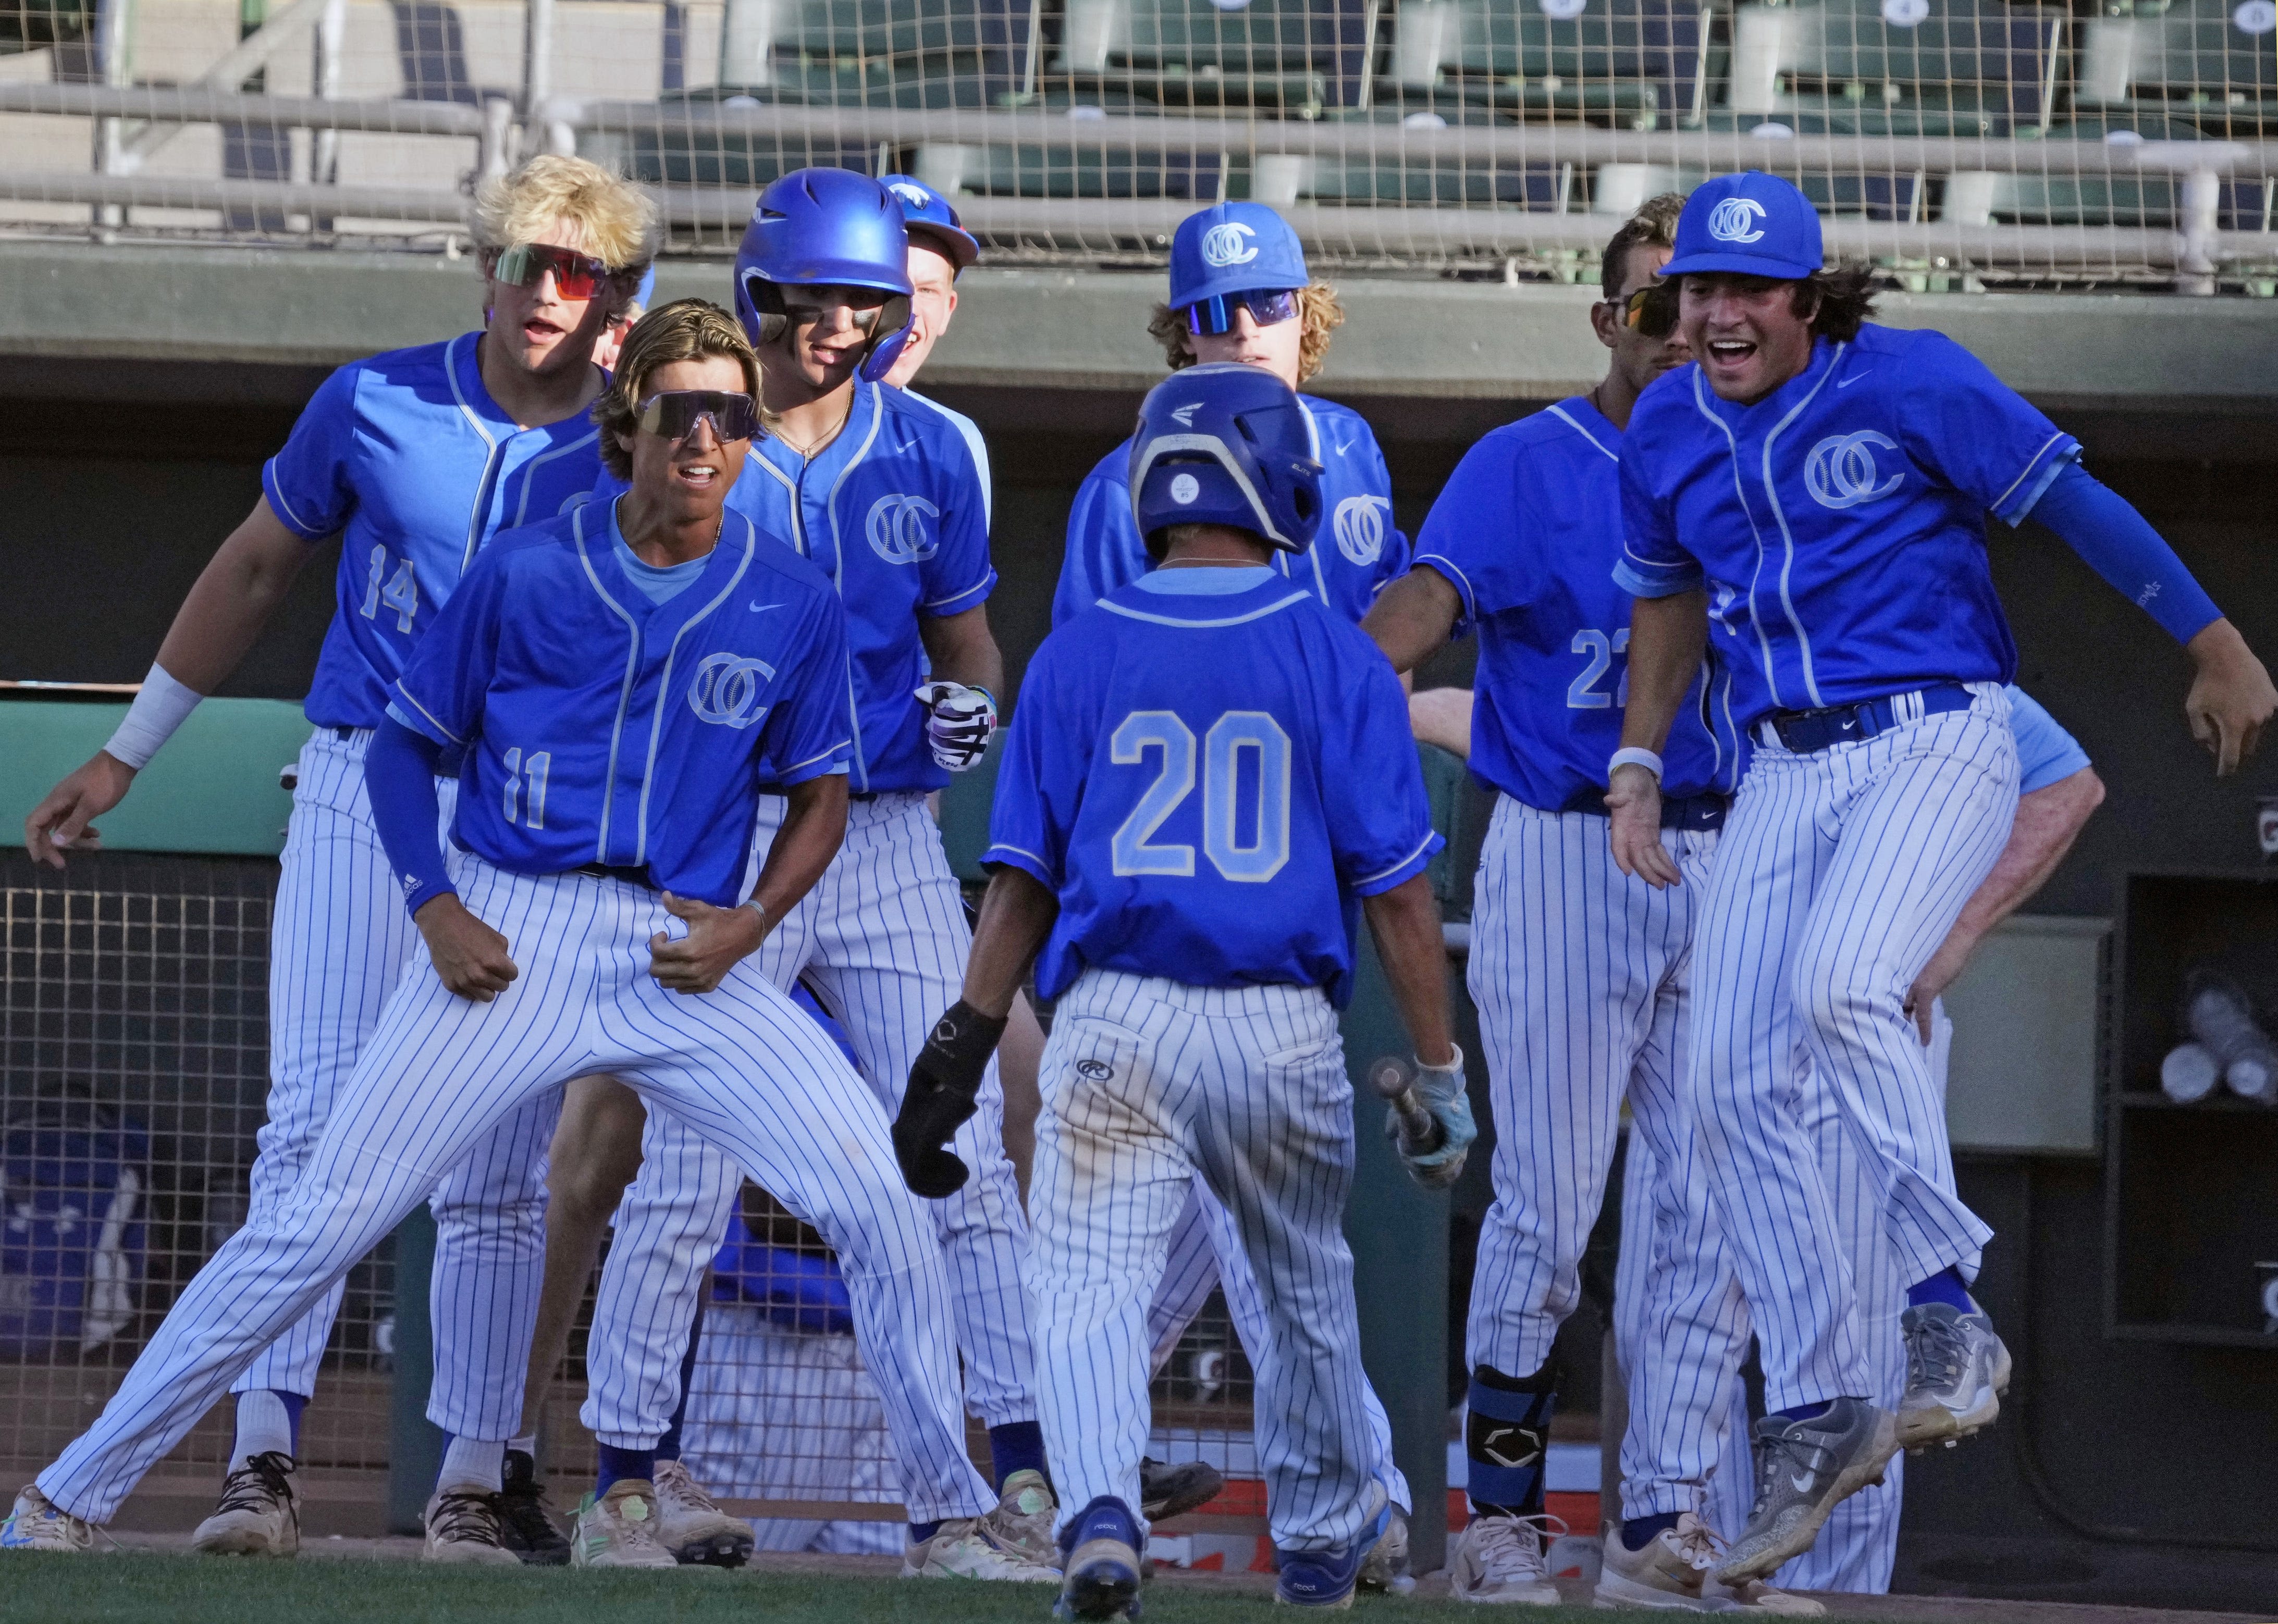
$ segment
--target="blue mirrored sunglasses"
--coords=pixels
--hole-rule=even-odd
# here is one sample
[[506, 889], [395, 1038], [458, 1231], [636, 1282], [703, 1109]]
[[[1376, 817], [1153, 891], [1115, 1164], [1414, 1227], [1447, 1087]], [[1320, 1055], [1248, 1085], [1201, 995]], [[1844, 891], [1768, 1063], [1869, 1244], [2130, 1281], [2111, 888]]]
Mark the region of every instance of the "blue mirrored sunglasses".
[[1299, 293], [1296, 290], [1278, 289], [1274, 290], [1246, 290], [1204, 299], [1186, 308], [1185, 313], [1189, 330], [1194, 335], [1221, 335], [1234, 329], [1236, 309], [1247, 308], [1258, 326], [1269, 326], [1296, 318], [1299, 311]]

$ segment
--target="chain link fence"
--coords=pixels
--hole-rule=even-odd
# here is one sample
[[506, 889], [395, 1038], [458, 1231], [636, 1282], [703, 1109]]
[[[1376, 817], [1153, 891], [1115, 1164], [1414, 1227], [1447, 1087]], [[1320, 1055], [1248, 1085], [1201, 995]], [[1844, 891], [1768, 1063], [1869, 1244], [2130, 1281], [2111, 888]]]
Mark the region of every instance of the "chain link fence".
[[1218, 197], [1252, 197], [1286, 210], [1325, 263], [1567, 275], [1638, 200], [1732, 167], [1762, 166], [1793, 178], [1827, 214], [1834, 251], [1880, 260], [1914, 286], [2134, 279], [2270, 293], [2278, 260], [2278, 4], [2272, 0], [1815, 0], [1810, 4], [1651, 0], [0, 0], [0, 222], [35, 229], [441, 243], [453, 237], [472, 179], [536, 149], [576, 150], [623, 166], [660, 191], [679, 251], [730, 252], [761, 185], [808, 163], [915, 172], [945, 192], [998, 256], [1088, 261], [1158, 258], [1180, 216]]

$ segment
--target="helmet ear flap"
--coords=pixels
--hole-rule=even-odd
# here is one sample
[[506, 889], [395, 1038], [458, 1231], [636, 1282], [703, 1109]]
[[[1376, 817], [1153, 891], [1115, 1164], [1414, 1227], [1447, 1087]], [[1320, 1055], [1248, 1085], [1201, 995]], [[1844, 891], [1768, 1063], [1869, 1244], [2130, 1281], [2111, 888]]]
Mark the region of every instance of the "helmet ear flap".
[[753, 271], [746, 271], [743, 281], [743, 290], [755, 320], [755, 329], [746, 334], [755, 345], [771, 344], [781, 339], [789, 324], [780, 287]]

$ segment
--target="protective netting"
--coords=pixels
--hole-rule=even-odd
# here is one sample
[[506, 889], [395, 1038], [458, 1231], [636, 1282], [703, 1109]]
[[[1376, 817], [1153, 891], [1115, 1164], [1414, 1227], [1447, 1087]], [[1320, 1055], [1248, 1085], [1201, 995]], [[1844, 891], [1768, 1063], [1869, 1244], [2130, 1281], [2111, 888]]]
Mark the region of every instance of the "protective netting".
[[967, 222], [999, 255], [1089, 258], [1158, 255], [1181, 215], [1219, 196], [1259, 198], [1288, 210], [1314, 253], [1333, 263], [1494, 266], [1564, 274], [1637, 200], [1724, 169], [1764, 166], [1793, 178], [1831, 218], [1831, 244], [1925, 287], [1976, 278], [2174, 280], [2191, 291], [2271, 287], [2278, 148], [2264, 139], [2278, 102], [2278, 5], [2272, 0], [1846, 0], [1729, 5], [1690, 0], [0, 0], [0, 220], [80, 229], [440, 240], [459, 218], [470, 177], [543, 147], [615, 161], [662, 192], [680, 249], [731, 249], [761, 185], [806, 163], [915, 172], [956, 197]]

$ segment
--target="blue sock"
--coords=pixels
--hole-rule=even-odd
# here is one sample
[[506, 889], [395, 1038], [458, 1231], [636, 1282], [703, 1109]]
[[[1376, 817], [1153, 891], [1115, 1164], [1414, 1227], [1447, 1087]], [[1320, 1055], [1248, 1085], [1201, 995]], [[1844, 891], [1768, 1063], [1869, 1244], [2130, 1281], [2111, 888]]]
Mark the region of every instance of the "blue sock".
[[605, 1495], [616, 1482], [624, 1479], [653, 1481], [656, 1454], [653, 1449], [631, 1449], [597, 1444], [598, 1467], [596, 1496]]
[[1004, 1423], [988, 1429], [996, 1486], [1001, 1493], [1005, 1481], [1014, 1472], [1030, 1468], [1049, 1477], [1040, 1423], [1033, 1420]]
[[1799, 1406], [1772, 1413], [1777, 1419], [1792, 1422], [1814, 1420], [1824, 1415], [1831, 1407], [1832, 1400]]
[[303, 1412], [310, 1400], [307, 1396], [277, 1390], [275, 1395], [285, 1407], [290, 1429], [293, 1455], [297, 1460], [300, 1454], [300, 1440]]
[[1545, 1472], [1549, 1427], [1556, 1403], [1548, 1365], [1522, 1382], [1482, 1365], [1474, 1372], [1469, 1391], [1466, 1447], [1470, 1498], [1475, 1511], [1483, 1515], [1537, 1515], [1544, 1512]]
[[1072, 1555], [1076, 1547], [1094, 1538], [1110, 1538], [1137, 1549], [1143, 1545], [1135, 1521], [1127, 1505], [1115, 1498], [1102, 1496], [1092, 1500], [1065, 1525], [1057, 1540], [1064, 1555]]
[[1662, 1532], [1674, 1529], [1681, 1514], [1671, 1513], [1626, 1520], [1622, 1527], [1621, 1540], [1625, 1548], [1632, 1552], [1640, 1551]]
[[1965, 1283], [1955, 1268], [1950, 1266], [1908, 1288], [1907, 1295], [1908, 1307], [1919, 1307], [1934, 1302], [1948, 1304], [1962, 1313], [1974, 1312], [1976, 1308]]
[[656, 1460], [677, 1460], [681, 1457], [683, 1428], [702, 1327], [701, 1303], [692, 1328], [679, 1371], [679, 1396], [667, 1430], [658, 1443], [654, 1453]]
[[939, 1521], [922, 1523], [912, 1523], [908, 1525], [909, 1542], [913, 1544], [921, 1544], [934, 1536], [942, 1526]]

